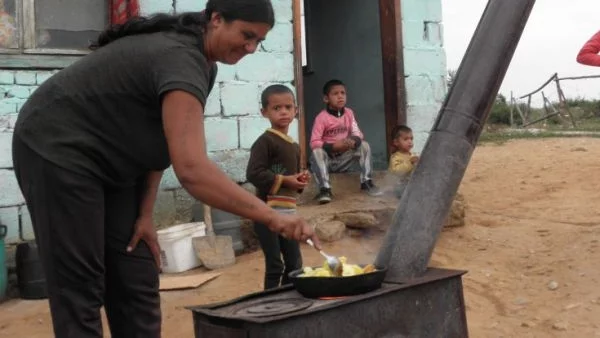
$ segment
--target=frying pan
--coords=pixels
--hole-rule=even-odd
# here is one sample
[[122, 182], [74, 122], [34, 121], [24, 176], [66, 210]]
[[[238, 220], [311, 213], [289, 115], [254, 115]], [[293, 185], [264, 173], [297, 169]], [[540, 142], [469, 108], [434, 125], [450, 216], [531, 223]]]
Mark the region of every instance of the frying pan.
[[[337, 297], [356, 295], [366, 293], [380, 288], [385, 278], [387, 271], [387, 267], [376, 267], [377, 270], [369, 273], [359, 275], [343, 277], [298, 277], [304, 272], [302, 268], [289, 273], [290, 281], [299, 293], [308, 298]], [[365, 264], [360, 266], [364, 268]]]

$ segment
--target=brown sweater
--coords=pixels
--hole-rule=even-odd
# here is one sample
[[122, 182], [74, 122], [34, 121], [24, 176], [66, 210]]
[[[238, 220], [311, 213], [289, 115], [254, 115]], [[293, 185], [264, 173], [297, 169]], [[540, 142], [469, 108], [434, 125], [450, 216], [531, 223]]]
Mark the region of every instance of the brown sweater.
[[291, 137], [273, 129], [269, 129], [257, 139], [251, 148], [251, 153], [246, 173], [248, 181], [254, 185], [257, 189], [257, 195], [270, 206], [275, 207], [296, 209], [296, 198], [300, 192], [282, 186], [283, 176], [293, 175], [299, 173], [300, 169], [300, 150], [299, 146]]

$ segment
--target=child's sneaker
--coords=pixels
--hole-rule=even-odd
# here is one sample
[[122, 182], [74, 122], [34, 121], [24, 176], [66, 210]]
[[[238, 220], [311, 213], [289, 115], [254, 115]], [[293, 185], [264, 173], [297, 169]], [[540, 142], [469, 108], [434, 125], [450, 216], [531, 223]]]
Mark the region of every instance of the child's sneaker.
[[331, 189], [323, 188], [322, 188], [316, 198], [320, 205], [321, 204], [326, 204], [331, 202], [332, 196]]
[[366, 192], [369, 196], [381, 196], [383, 193], [380, 189], [376, 187], [372, 181], [373, 180], [369, 180], [367, 181], [362, 183], [361, 186], [361, 190]]

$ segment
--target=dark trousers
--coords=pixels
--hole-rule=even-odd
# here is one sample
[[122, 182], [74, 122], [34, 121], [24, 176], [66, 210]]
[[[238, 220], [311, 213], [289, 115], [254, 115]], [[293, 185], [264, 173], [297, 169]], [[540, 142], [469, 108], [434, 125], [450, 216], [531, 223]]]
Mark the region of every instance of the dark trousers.
[[29, 210], [46, 278], [55, 337], [72, 338], [102, 337], [101, 307], [105, 306], [112, 338], [160, 337], [161, 321], [158, 270], [148, 246], [142, 240], [132, 253], [126, 253], [126, 247], [133, 233], [133, 227], [137, 218], [141, 194], [141, 187], [121, 188], [108, 188], [99, 181], [64, 169], [45, 160], [30, 149], [15, 135], [13, 142], [13, 157], [15, 172]]
[[288, 274], [293, 271], [302, 267], [302, 259], [299, 245], [297, 241], [293, 240], [288, 240], [273, 232], [264, 225], [259, 223], [254, 223], [254, 229], [259, 241], [265, 257], [265, 266], [264, 289], [266, 290], [278, 287], [289, 283], [289, 279]]

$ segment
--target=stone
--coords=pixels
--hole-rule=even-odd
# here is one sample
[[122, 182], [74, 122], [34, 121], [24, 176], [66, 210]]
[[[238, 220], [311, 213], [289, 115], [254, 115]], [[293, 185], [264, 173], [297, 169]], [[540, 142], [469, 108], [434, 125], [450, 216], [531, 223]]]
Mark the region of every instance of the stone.
[[558, 321], [560, 322], [556, 322], [552, 325], [552, 329], [553, 329], [557, 331], [566, 331], [568, 328], [568, 323]]
[[320, 223], [316, 226], [315, 230], [316, 234], [321, 241], [326, 242], [332, 242], [337, 241], [343, 238], [346, 228], [345, 224], [343, 222], [335, 220], [326, 222]]
[[174, 171], [172, 166], [168, 167], [163, 173], [163, 176], [161, 180], [159, 188], [162, 190], [172, 190], [177, 189], [181, 187], [181, 185]]
[[354, 213], [350, 213], [336, 214], [335, 220], [339, 221], [345, 224], [346, 227], [356, 229], [364, 229], [371, 228], [377, 225], [377, 220], [373, 214], [364, 212], [358, 212]]
[[553, 291], [558, 289], [559, 287], [559, 283], [555, 281], [550, 281], [547, 286], [549, 290]]
[[459, 227], [465, 225], [466, 203], [464, 197], [461, 193], [457, 193], [455, 198], [453, 201], [449, 215], [446, 220], [445, 227]]

